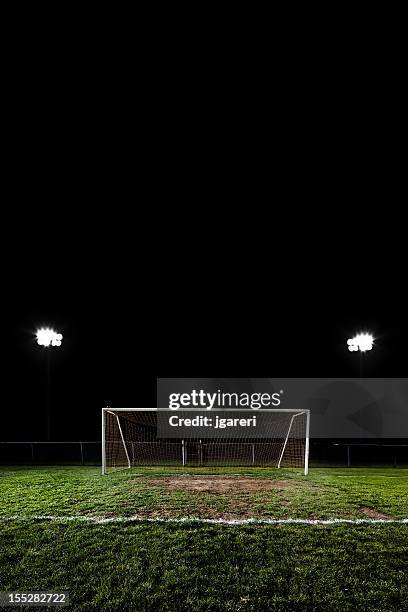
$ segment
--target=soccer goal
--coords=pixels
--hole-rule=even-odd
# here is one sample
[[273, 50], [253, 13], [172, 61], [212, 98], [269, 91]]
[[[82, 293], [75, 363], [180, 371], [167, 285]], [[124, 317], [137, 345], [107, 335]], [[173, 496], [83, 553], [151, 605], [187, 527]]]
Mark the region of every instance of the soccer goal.
[[[173, 411], [156, 408], [102, 408], [102, 474], [118, 469], [140, 466], [166, 465], [199, 467], [212, 466], [253, 466], [288, 467], [301, 469], [308, 475], [310, 410], [283, 409], [191, 411]], [[170, 419], [172, 424], [182, 423], [181, 429], [176, 427], [173, 437], [167, 434], [168, 429], [162, 427], [164, 422], [167, 426]], [[211, 423], [211, 427], [194, 428], [194, 424], [203, 425], [199, 419], [207, 419], [206, 424]], [[186, 434], [186, 424], [192, 426]]]

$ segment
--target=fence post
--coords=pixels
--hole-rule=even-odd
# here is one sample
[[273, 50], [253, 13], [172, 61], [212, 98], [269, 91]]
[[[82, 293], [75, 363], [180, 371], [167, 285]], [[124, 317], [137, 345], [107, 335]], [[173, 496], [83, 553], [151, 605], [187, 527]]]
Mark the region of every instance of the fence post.
[[81, 463], [83, 466], [84, 462], [83, 451], [83, 447], [82, 442], [80, 442], [81, 458]]
[[351, 446], [347, 445], [347, 467], [350, 467], [350, 447]]

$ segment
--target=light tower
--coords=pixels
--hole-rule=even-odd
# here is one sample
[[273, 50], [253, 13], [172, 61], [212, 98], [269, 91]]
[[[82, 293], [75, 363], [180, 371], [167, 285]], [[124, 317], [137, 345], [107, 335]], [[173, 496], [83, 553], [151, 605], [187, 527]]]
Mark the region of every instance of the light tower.
[[46, 377], [47, 379], [46, 403], [47, 417], [47, 441], [50, 441], [51, 434], [50, 427], [50, 361], [51, 347], [57, 347], [61, 346], [63, 336], [50, 328], [39, 328], [36, 333], [36, 337], [38, 345], [42, 346], [46, 349], [47, 355]]
[[374, 342], [374, 336], [370, 333], [365, 332], [354, 335], [356, 336], [347, 340], [348, 350], [351, 352], [359, 351], [360, 375], [360, 379], [362, 376], [363, 367], [362, 360], [362, 353], [372, 350]]

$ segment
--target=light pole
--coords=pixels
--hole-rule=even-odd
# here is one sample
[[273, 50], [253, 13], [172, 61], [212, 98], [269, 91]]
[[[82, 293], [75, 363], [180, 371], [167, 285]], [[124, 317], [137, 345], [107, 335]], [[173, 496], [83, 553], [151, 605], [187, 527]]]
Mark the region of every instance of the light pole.
[[47, 364], [46, 368], [47, 384], [46, 399], [47, 421], [47, 441], [50, 441], [50, 370], [50, 353], [51, 347], [56, 347], [61, 346], [63, 336], [50, 328], [42, 328], [37, 330], [36, 335], [38, 345], [43, 346], [47, 349]]
[[347, 339], [348, 350], [351, 352], [359, 351], [360, 375], [361, 379], [363, 374], [362, 359], [362, 353], [372, 350], [374, 342], [374, 338], [372, 334], [368, 333], [360, 333], [353, 338]]

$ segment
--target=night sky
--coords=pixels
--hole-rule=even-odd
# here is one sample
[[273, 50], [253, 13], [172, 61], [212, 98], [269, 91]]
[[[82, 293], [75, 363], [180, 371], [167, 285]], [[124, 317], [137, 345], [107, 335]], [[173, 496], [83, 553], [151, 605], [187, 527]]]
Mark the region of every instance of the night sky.
[[404, 216], [405, 169], [399, 146], [387, 140], [400, 137], [388, 114], [383, 143], [376, 115], [367, 114], [372, 102], [357, 114], [352, 103], [349, 110], [357, 125], [347, 119], [343, 103], [337, 114], [325, 100], [311, 104], [311, 116], [292, 105], [287, 119], [269, 112], [243, 112], [235, 100], [224, 114], [215, 103], [213, 122], [207, 104], [201, 109], [189, 98], [184, 104], [175, 97], [174, 112], [162, 96], [149, 98], [147, 114], [134, 112], [132, 96], [126, 102], [133, 108], [117, 111], [100, 104], [106, 91], [86, 109], [81, 89], [80, 101], [62, 110], [55, 100], [46, 104], [40, 95], [38, 114], [25, 101], [13, 131], [4, 173], [9, 179], [1, 268], [3, 350], [0, 440], [43, 440], [45, 431], [45, 350], [34, 343], [37, 326], [53, 326], [64, 335], [62, 347], [52, 350], [52, 439], [94, 440], [100, 438], [100, 409], [107, 400], [114, 406], [155, 407], [157, 377], [358, 377], [357, 356], [346, 351], [345, 339], [361, 329], [372, 330], [378, 339], [375, 350], [367, 356], [364, 376], [407, 376], [406, 220]]
[[6, 359], [3, 368], [3, 414], [0, 439], [5, 440], [45, 440], [45, 390], [46, 372], [45, 349], [36, 345], [34, 334], [37, 327], [52, 326], [64, 336], [62, 347], [51, 349], [51, 370], [52, 440], [98, 440], [100, 436], [100, 408], [108, 401], [111, 406], [146, 407], [156, 406], [156, 377], [359, 377], [358, 355], [347, 351], [345, 340], [357, 331], [371, 330], [376, 338], [375, 350], [365, 356], [364, 375], [368, 377], [406, 377], [408, 372], [405, 354], [408, 337], [404, 302], [394, 293], [390, 302], [378, 287], [359, 295], [357, 285], [317, 282], [317, 278], [300, 278], [296, 284], [291, 276], [283, 283], [278, 274], [258, 278], [236, 270], [235, 274], [203, 275], [189, 281], [177, 270], [148, 286], [135, 267], [133, 276], [124, 281], [123, 275], [108, 284], [105, 277], [98, 285], [81, 276], [80, 282], [61, 282], [59, 287], [40, 292], [33, 283], [28, 291], [13, 291], [7, 304]]

